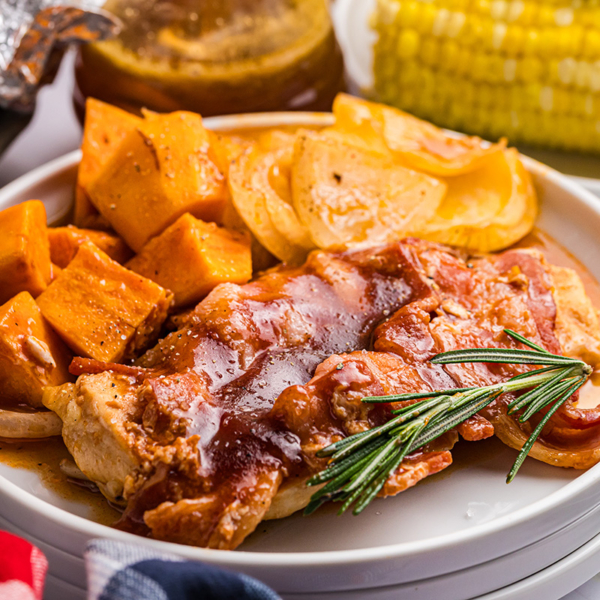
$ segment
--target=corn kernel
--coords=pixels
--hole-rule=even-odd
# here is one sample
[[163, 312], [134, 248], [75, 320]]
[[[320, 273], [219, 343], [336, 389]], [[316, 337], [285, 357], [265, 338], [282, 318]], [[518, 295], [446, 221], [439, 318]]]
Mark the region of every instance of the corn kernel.
[[538, 7], [536, 2], [530, 1], [532, 2], [525, 2], [523, 9], [520, 14], [518, 20], [519, 23], [524, 26], [530, 26], [535, 24], [537, 20]]
[[583, 56], [589, 59], [593, 60], [600, 57], [600, 31], [591, 29], [588, 29], [584, 34], [583, 38], [582, 51]]
[[596, 95], [592, 95], [593, 109], [593, 113], [592, 113], [595, 119], [600, 119], [600, 96]]
[[446, 35], [446, 30], [450, 15], [450, 11], [442, 7], [437, 13], [433, 24], [432, 33], [435, 37]]
[[503, 20], [507, 17], [508, 7], [508, 3], [504, 0], [494, 0], [491, 3], [490, 14], [493, 20], [499, 21]]
[[547, 27], [555, 25], [555, 9], [547, 4], [540, 4], [536, 21], [536, 25], [541, 28]]
[[465, 107], [469, 107], [475, 104], [476, 90], [475, 85], [471, 81], [465, 80], [463, 84], [462, 89], [461, 98], [459, 102]]
[[493, 105], [494, 101], [493, 89], [491, 85], [487, 84], [483, 84], [479, 86], [478, 95], [478, 103], [482, 106], [486, 107], [490, 107]]
[[498, 54], [492, 54], [488, 56], [488, 63], [487, 72], [485, 80], [492, 83], [499, 83], [504, 81], [504, 67], [505, 59], [502, 55]]
[[506, 35], [508, 27], [505, 23], [501, 22], [493, 23], [492, 30], [492, 34], [491, 45], [494, 50], [499, 50], [503, 45]]
[[439, 60], [440, 52], [440, 46], [436, 39], [429, 37], [431, 38], [426, 38], [422, 41], [419, 55], [422, 62], [426, 65], [431, 67], [436, 66]]
[[440, 50], [440, 67], [448, 72], [452, 72], [456, 70], [460, 49], [459, 45], [453, 40], [445, 40], [442, 44]]
[[566, 90], [562, 90], [567, 96], [567, 100], [568, 104], [566, 112], [570, 113], [579, 117], [582, 117], [586, 115], [586, 104], [588, 95], [582, 92], [572, 92], [569, 94]]
[[542, 111], [550, 112], [553, 110], [555, 103], [555, 99], [554, 88], [548, 86], [544, 86], [540, 88], [538, 93], [537, 89], [541, 87], [536, 84], [531, 84], [531, 97], [534, 98], [536, 94], [539, 98], [539, 104]]
[[490, 0], [476, 0], [473, 8], [480, 14], [486, 16], [490, 15], [491, 11], [491, 4]]
[[573, 28], [566, 29], [562, 28], [557, 28], [552, 35], [552, 41], [554, 54], [559, 57], [570, 56], [574, 56], [577, 50], [576, 46], [580, 38], [578, 38], [577, 33]]
[[590, 87], [591, 67], [590, 63], [586, 61], [579, 61], [577, 65], [574, 81], [576, 86], [581, 89], [587, 89]]
[[504, 60], [502, 72], [503, 74], [503, 80], [508, 83], [512, 82], [516, 79], [517, 63], [516, 59], [507, 59]]
[[517, 78], [523, 82], [540, 80], [544, 68], [541, 60], [534, 56], [527, 56], [517, 62]]
[[508, 114], [509, 110], [509, 95], [507, 87], [504, 85], [496, 85], [495, 88], [495, 105], [499, 110], [503, 111]]
[[574, 18], [574, 12], [572, 7], [562, 7], [555, 10], [554, 15], [554, 21], [557, 26], [562, 27], [566, 27], [570, 26], [573, 22]]
[[571, 101], [571, 93], [563, 88], [559, 87], [555, 87], [553, 90], [553, 112], [560, 114], [568, 114], [572, 113], [574, 108]]
[[412, 60], [402, 63], [399, 74], [399, 79], [402, 85], [408, 87], [416, 85], [419, 77], [420, 69], [420, 64]]
[[521, 0], [514, 0], [509, 3], [506, 18], [506, 20], [510, 23], [518, 22], [525, 8], [525, 3]]
[[406, 59], [414, 57], [419, 50], [420, 38], [419, 34], [414, 29], [403, 29], [400, 34], [398, 39], [397, 50], [398, 56], [402, 59]]
[[506, 34], [502, 43], [502, 49], [508, 56], [516, 56], [521, 55], [524, 47], [525, 30], [520, 25], [509, 25], [507, 29]]
[[472, 60], [470, 72], [470, 76], [473, 81], [482, 81], [486, 79], [488, 68], [488, 58], [486, 54], [478, 54], [473, 57]]
[[463, 76], [471, 70], [471, 53], [468, 48], [460, 48], [456, 66], [455, 71], [458, 76]]
[[590, 81], [589, 85], [592, 92], [596, 92], [600, 91], [600, 60], [590, 64], [591, 69], [590, 70]]
[[559, 68], [560, 63], [558, 59], [551, 59], [546, 61], [546, 77], [544, 78], [548, 83], [555, 84], [560, 84], [560, 73], [559, 75], [560, 66]]
[[419, 3], [413, 0], [403, 0], [399, 5], [399, 9], [396, 16], [396, 21], [400, 27], [407, 28], [415, 28], [418, 21], [419, 13]]
[[463, 12], [451, 12], [447, 25], [446, 35], [450, 38], [459, 38], [463, 30], [466, 20], [466, 14]]
[[577, 66], [577, 62], [574, 58], [569, 57], [562, 59], [559, 63], [559, 72], [558, 70], [559, 78], [561, 83], [566, 86], [570, 86], [574, 79]]
[[557, 54], [557, 48], [555, 41], [558, 35], [558, 28], [547, 27], [540, 32], [539, 54], [541, 57], [556, 56]]
[[583, 114], [589, 117], [593, 116], [594, 114], [594, 98], [592, 94], [584, 94], [584, 97], [585, 101]]
[[432, 33], [437, 13], [436, 7], [432, 4], [426, 3], [428, 4], [419, 3], [421, 4], [420, 11], [420, 16], [419, 21], [416, 28], [419, 33], [428, 35]]
[[525, 33], [524, 46], [523, 51], [525, 55], [530, 55], [539, 54], [540, 46], [540, 32], [535, 28], [528, 28]]
[[525, 106], [525, 97], [524, 86], [520, 85], [516, 85], [511, 87], [509, 91], [509, 98], [510, 106], [511, 110], [517, 113], [521, 112]]

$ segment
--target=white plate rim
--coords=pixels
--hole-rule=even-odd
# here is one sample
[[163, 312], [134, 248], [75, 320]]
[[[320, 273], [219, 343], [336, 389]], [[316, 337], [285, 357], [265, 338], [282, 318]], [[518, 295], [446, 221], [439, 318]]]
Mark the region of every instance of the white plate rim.
[[[25, 507], [61, 525], [92, 537], [101, 537], [146, 544], [158, 550], [174, 553], [193, 560], [205, 560], [228, 567], [290, 567], [327, 566], [361, 564], [422, 554], [432, 551], [449, 550], [455, 544], [475, 541], [510, 527], [516, 526], [569, 500], [600, 482], [600, 464], [584, 472], [575, 479], [544, 498], [511, 513], [460, 532], [430, 538], [420, 541], [406, 542], [373, 548], [314, 552], [248, 552], [244, 551], [226, 552], [177, 544], [141, 537], [96, 523], [45, 502], [0, 475], [0, 495], [5, 494]], [[326, 126], [332, 123], [332, 115], [328, 113], [288, 113], [282, 112], [211, 117], [204, 120], [206, 127], [216, 131], [247, 127], [252, 128], [282, 125]], [[64, 170], [75, 168], [81, 157], [81, 150], [75, 150], [33, 170], [0, 189], [0, 207], [29, 188], [55, 176]], [[547, 179], [576, 197], [589, 209], [600, 215], [600, 200], [579, 184], [551, 168], [523, 155], [524, 166], [535, 176]]]

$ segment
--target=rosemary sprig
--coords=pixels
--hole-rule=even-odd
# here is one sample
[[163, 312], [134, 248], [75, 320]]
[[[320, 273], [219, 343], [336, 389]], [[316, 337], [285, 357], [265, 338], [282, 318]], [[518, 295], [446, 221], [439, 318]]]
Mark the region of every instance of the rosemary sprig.
[[524, 422], [543, 409], [551, 405], [524, 445], [507, 477], [507, 483], [511, 482], [549, 419], [567, 399], [585, 383], [592, 371], [591, 367], [582, 361], [553, 354], [512, 330], [505, 329], [505, 333], [529, 349], [502, 348], [456, 350], [437, 355], [430, 362], [437, 364], [452, 364], [475, 362], [544, 365], [540, 368], [515, 376], [505, 382], [480, 387], [458, 388], [412, 394], [365, 397], [362, 401], [372, 403], [418, 400], [409, 406], [393, 411], [393, 417], [385, 424], [344, 439], [319, 451], [317, 457], [331, 457], [328, 466], [308, 481], [308, 486], [323, 485], [312, 497], [304, 513], [309, 515], [327, 501], [341, 502], [340, 515], [354, 504], [353, 513], [358, 515], [376, 497], [388, 478], [400, 465], [405, 457], [471, 417], [503, 394], [525, 390], [529, 391], [513, 400], [508, 407], [508, 414], [520, 412], [519, 421]]

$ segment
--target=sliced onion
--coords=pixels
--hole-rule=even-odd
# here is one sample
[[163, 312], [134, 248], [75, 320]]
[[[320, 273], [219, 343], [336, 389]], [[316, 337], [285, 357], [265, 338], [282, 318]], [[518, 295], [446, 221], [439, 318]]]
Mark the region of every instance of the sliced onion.
[[50, 411], [30, 412], [22, 412], [0, 409], [0, 437], [7, 438], [36, 439], [61, 435], [62, 429], [62, 421], [55, 413]]
[[79, 468], [76, 464], [74, 460], [70, 459], [62, 459], [59, 466], [61, 471], [68, 477], [72, 479], [80, 480], [89, 482], [90, 480]]

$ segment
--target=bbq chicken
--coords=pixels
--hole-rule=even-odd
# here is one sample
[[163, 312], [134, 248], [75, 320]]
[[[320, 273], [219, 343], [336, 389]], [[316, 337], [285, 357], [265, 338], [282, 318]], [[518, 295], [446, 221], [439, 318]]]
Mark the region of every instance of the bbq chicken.
[[[305, 486], [307, 478], [326, 467], [327, 459], [317, 457], [318, 450], [345, 437], [384, 423], [398, 405], [362, 403], [363, 397], [489, 384], [511, 377], [529, 367], [500, 364], [437, 365], [429, 362], [437, 353], [460, 348], [519, 346], [503, 330], [508, 327], [552, 352], [580, 358], [594, 366], [600, 362], [600, 328], [597, 316], [575, 272], [549, 265], [538, 251], [517, 249], [475, 259], [446, 247], [412, 238], [380, 247], [340, 252], [314, 251], [302, 267], [279, 266], [246, 285], [220, 284], [197, 306], [181, 327], [130, 366], [76, 358], [71, 368], [78, 381], [48, 389], [42, 402], [62, 419], [64, 441], [82, 472], [97, 485], [108, 499], [125, 507], [119, 528], [164, 540], [211, 548], [234, 549], [265, 519], [285, 517], [306, 506], [315, 488]], [[394, 495], [452, 464], [451, 450], [459, 436], [472, 442], [494, 435], [513, 448], [520, 448], [533, 427], [506, 414], [509, 398], [502, 396], [486, 409], [407, 458], [389, 478], [379, 495]], [[600, 411], [579, 409], [574, 396], [554, 415], [530, 454], [553, 465], [586, 468], [600, 460]]]

